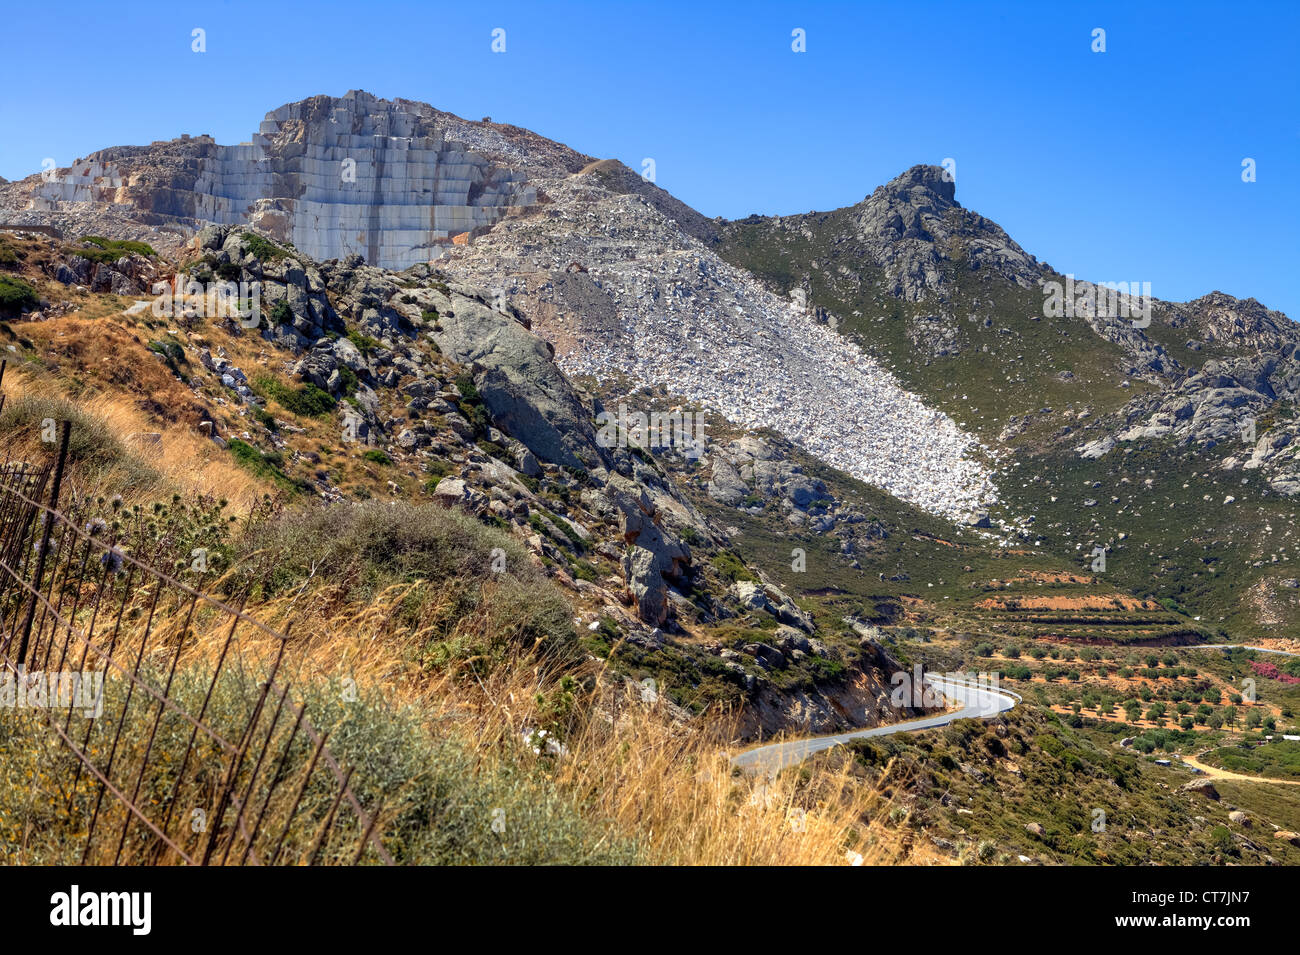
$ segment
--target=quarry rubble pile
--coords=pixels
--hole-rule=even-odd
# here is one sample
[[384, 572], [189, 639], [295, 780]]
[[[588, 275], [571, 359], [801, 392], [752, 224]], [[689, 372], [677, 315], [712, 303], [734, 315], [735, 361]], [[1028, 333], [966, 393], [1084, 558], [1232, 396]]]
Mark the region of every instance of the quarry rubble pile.
[[997, 500], [985, 449], [946, 415], [928, 407], [885, 370], [799, 304], [772, 294], [746, 273], [726, 263], [643, 196], [612, 194], [582, 175], [544, 181], [541, 188], [557, 202], [538, 215], [505, 221], [471, 247], [452, 251], [439, 266], [485, 285], [497, 284], [503, 296], [538, 304], [539, 330], [557, 344], [557, 360], [568, 375], [604, 379], [619, 373], [706, 406], [747, 428], [771, 428], [833, 466], [934, 513], [965, 520]]

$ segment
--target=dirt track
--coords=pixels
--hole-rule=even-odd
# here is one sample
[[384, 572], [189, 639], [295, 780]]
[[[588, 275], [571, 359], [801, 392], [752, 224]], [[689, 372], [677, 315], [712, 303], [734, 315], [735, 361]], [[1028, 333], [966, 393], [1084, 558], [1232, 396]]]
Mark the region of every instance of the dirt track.
[[1212, 779], [1216, 778], [1249, 782], [1289, 785], [1300, 785], [1300, 780], [1286, 780], [1246, 775], [1236, 773], [1202, 763], [1194, 757], [1186, 756], [1181, 758], [1184, 763], [1199, 770], [1207, 777]]

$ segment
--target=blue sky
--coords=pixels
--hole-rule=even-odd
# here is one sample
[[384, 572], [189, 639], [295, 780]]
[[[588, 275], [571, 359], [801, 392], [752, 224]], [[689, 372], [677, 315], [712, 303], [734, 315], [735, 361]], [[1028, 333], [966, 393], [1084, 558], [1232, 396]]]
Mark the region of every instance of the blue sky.
[[[0, 28], [5, 80], [0, 99], [0, 175], [13, 179], [37, 172], [45, 156], [62, 165], [99, 148], [208, 132], [224, 143], [246, 141], [268, 109], [310, 95], [364, 89], [381, 96], [423, 100], [466, 117], [516, 123], [594, 156], [619, 158], [634, 168], [654, 157], [658, 184], [708, 215], [795, 213], [852, 204], [912, 164], [955, 159], [958, 201], [1000, 223], [1023, 247], [1060, 270], [1098, 281], [1150, 281], [1156, 297], [1184, 300], [1218, 289], [1300, 315], [1300, 2], [1216, 3], [685, 3], [476, 3], [243, 2], [102, 4], [68, 0], [57, 7], [11, 3]], [[1243, 183], [1241, 162], [1249, 156], [1257, 163], [1257, 182]], [[191, 51], [191, 30], [206, 29], [207, 53]], [[491, 30], [506, 30], [506, 53], [491, 52]], [[1106, 53], [1091, 52], [1093, 29], [1106, 30]], [[791, 51], [793, 29], [806, 30], [806, 53]]]

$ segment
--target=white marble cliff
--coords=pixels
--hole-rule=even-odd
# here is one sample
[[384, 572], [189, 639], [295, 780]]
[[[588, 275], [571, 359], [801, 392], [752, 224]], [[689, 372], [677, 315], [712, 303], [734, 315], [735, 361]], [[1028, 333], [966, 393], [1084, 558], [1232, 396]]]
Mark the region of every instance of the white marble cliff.
[[[440, 114], [423, 104], [385, 100], [354, 90], [341, 98], [316, 97], [271, 111], [249, 143], [222, 147], [204, 135], [149, 147], [129, 147], [99, 152], [40, 183], [32, 207], [57, 212], [88, 201], [126, 203], [154, 214], [160, 222], [175, 222], [195, 229], [206, 223], [256, 225], [318, 260], [361, 254], [369, 263], [398, 270], [439, 257], [448, 244], [537, 201], [524, 173], [499, 166], [445, 136]], [[159, 145], [166, 163], [159, 169]]]

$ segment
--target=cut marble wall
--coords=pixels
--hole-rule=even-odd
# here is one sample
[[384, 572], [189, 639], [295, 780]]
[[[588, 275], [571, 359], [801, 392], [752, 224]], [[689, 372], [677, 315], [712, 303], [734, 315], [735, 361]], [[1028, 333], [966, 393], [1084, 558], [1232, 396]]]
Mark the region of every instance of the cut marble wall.
[[139, 186], [132, 173], [139, 157], [115, 163], [79, 159], [65, 174], [41, 185], [35, 197], [42, 207], [81, 202], [130, 202], [162, 215], [220, 224], [258, 224], [311, 257], [322, 260], [360, 254], [370, 263], [399, 270], [438, 257], [453, 236], [491, 225], [511, 211], [534, 204], [537, 198], [523, 173], [504, 168], [444, 138], [431, 119], [404, 105], [354, 91], [323, 110], [315, 99], [285, 106], [269, 113], [248, 144], [209, 147], [192, 165], [198, 172], [153, 190]]

